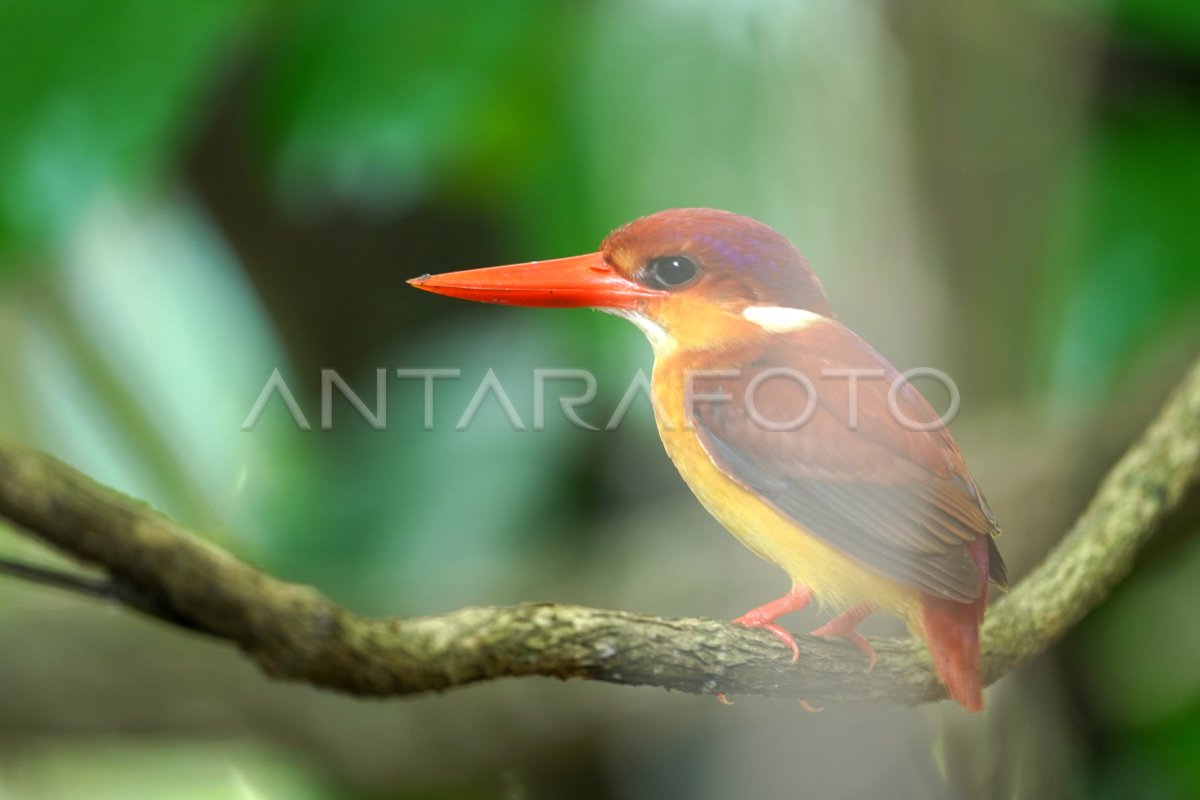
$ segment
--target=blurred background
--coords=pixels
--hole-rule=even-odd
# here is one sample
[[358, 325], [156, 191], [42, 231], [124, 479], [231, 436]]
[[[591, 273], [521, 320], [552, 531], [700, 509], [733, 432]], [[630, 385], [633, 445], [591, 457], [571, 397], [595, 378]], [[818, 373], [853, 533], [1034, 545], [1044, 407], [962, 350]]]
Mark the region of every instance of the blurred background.
[[[545, 430], [533, 430], [533, 370], [591, 369], [599, 392], [581, 416], [602, 429], [651, 353], [633, 326], [597, 313], [474, 306], [412, 291], [403, 281], [423, 273], [584, 253], [621, 222], [671, 206], [717, 206], [762, 219], [795, 241], [820, 274], [840, 316], [902, 368], [931, 365], [952, 375], [963, 395], [954, 433], [1006, 532], [999, 543], [1018, 579], [1055, 543], [1200, 347], [1200, 7], [1186, 0], [883, 1], [675, 0], [272, 3], [255, 0], [10, 0], [0, 3], [0, 435], [34, 445], [159, 508], [277, 576], [311, 584], [361, 614], [420, 615], [468, 605], [560, 600], [660, 614], [731, 618], [787, 589], [783, 574], [753, 558], [699, 509], [661, 451], [644, 394], [615, 431], [573, 427], [556, 408], [579, 384], [549, 382]], [[845, 706], [807, 715], [794, 702], [739, 697], [731, 709], [707, 698], [579, 682], [507, 681], [414, 700], [364, 701], [268, 681], [232, 648], [93, 603], [0, 579], [0, 798], [216, 798], [1107, 797], [1200, 798], [1200, 543], [1195, 502], [1108, 602], [1055, 649], [989, 690], [989, 713], [971, 719], [945, 703], [919, 710]], [[322, 427], [321, 370], [333, 370], [374, 409], [377, 370], [386, 370], [386, 431], [376, 430], [336, 391]], [[465, 431], [454, 429], [491, 368], [527, 430], [516, 430], [491, 396]], [[276, 369], [312, 428], [302, 431], [276, 394], [248, 432], [243, 424]], [[395, 379], [395, 369], [461, 369], [461, 378], [438, 380], [427, 431], [421, 381]], [[0, 556], [54, 564], [55, 556], [0, 527]], [[867, 633], [899, 633], [894, 621], [869, 620]]]

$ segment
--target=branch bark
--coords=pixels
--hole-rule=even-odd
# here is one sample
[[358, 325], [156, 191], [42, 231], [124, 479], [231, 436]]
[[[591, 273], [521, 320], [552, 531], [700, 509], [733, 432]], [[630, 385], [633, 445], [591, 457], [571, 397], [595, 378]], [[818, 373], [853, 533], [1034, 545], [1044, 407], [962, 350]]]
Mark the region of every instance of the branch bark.
[[[438, 616], [404, 619], [370, 619], [353, 614], [309, 587], [277, 581], [174, 523], [146, 505], [103, 486], [49, 456], [18, 445], [0, 442], [0, 514], [20, 531], [108, 574], [108, 584], [80, 583], [145, 615], [229, 640], [239, 646], [271, 676], [358, 695], [383, 696], [430, 692], [502, 677], [536, 675], [654, 686], [688, 692], [796, 696], [811, 700], [917, 704], [945, 697], [923, 646], [911, 640], [873, 640], [879, 661], [872, 672], [856, 648], [839, 640], [800, 636], [801, 660], [795, 666], [773, 635], [714, 620], [661, 618], [631, 613], [551, 604], [467, 608]], [[1107, 475], [1086, 511], [1042, 564], [990, 609], [982, 631], [982, 668], [988, 684], [1046, 649], [1096, 606], [1131, 569], [1137, 553], [1200, 479], [1200, 364], [1196, 363], [1143, 435]], [[69, 589], [71, 581], [40, 578]]]

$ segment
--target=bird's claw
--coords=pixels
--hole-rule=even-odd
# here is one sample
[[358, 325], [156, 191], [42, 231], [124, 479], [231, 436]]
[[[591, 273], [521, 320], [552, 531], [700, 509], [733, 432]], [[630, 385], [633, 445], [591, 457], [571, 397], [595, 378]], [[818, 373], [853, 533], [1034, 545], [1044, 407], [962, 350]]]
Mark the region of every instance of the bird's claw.
[[812, 631], [811, 635], [817, 636], [843, 638], [855, 645], [869, 660], [868, 671], [873, 671], [877, 661], [877, 655], [868, 640], [856, 631], [856, 627], [872, 610], [864, 605], [850, 610], [834, 618], [824, 625]]
[[798, 662], [800, 655], [800, 651], [795, 638], [790, 632], [780, 626], [773, 623], [750, 617], [747, 615], [733, 620], [733, 624], [738, 624], [746, 627], [762, 629], [770, 632], [785, 643], [789, 648], [792, 654], [791, 663], [794, 664]]

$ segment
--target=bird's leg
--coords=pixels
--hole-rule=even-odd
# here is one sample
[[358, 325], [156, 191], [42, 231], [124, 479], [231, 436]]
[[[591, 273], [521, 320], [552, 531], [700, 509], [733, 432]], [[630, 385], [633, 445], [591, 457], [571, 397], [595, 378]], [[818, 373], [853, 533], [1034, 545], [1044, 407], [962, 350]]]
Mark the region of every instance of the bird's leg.
[[829, 637], [836, 637], [846, 639], [858, 647], [869, 659], [869, 670], [873, 669], [876, 663], [876, 655], [873, 648], [867, 640], [860, 634], [856, 630], [857, 625], [875, 609], [870, 605], [865, 603], [854, 606], [836, 617], [824, 625], [812, 631], [810, 635]]
[[754, 609], [733, 620], [733, 623], [748, 627], [765, 629], [781, 639], [792, 651], [792, 664], [799, 660], [799, 648], [792, 634], [774, 622], [779, 616], [805, 608], [811, 601], [813, 594], [807, 587], [794, 586], [788, 594]]

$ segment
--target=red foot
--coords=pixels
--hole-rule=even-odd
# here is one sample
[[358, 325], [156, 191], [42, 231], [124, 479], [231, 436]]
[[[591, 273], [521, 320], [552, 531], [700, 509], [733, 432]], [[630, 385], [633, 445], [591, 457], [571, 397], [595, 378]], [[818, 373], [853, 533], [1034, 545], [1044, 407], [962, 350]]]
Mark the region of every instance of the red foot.
[[754, 628], [759, 628], [769, 631], [783, 641], [792, 651], [792, 664], [799, 660], [799, 648], [792, 634], [780, 626], [774, 624], [774, 620], [787, 613], [805, 608], [812, 599], [812, 591], [803, 587], [795, 587], [786, 595], [752, 610], [735, 619], [732, 623]]
[[810, 635], [842, 638], [846, 639], [858, 647], [869, 659], [869, 670], [873, 670], [877, 659], [876, 654], [869, 642], [855, 630], [857, 625], [874, 610], [868, 604], [861, 604], [844, 612], [826, 624], [812, 631]]

